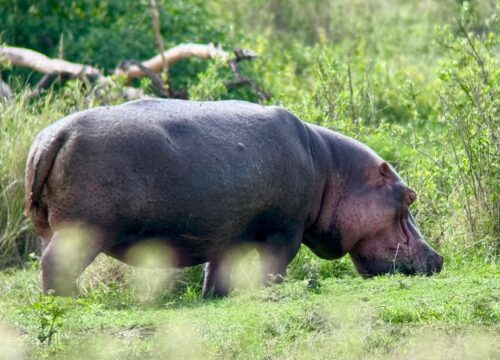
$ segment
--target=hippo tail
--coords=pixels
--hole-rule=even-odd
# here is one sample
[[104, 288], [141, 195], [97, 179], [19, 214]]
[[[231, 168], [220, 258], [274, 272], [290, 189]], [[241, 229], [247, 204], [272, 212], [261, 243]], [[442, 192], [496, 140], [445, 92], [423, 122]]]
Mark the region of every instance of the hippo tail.
[[25, 213], [27, 216], [40, 207], [42, 191], [47, 179], [49, 176], [55, 160], [59, 152], [66, 142], [66, 133], [60, 133], [46, 141], [46, 138], [42, 132], [38, 136], [32, 146], [28, 157], [26, 166], [25, 191]]

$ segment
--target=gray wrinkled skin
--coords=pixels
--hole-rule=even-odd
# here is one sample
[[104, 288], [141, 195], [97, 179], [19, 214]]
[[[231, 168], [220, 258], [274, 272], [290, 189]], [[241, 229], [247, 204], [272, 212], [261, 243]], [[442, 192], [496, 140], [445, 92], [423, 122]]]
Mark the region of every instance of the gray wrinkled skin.
[[[237, 101], [202, 102], [151, 99], [132, 102], [118, 106], [97, 108], [70, 115], [42, 131], [34, 141], [27, 161], [26, 174], [26, 211], [42, 240], [42, 268], [44, 292], [52, 289], [58, 294], [70, 294], [74, 289], [75, 280], [101, 251], [133, 265], [136, 259], [127, 256], [127, 250], [150, 239], [169, 247], [171, 266], [183, 267], [206, 263], [204, 296], [228, 294], [229, 287], [220, 266], [224, 257], [231, 249], [244, 244], [256, 247], [260, 253], [265, 274], [275, 281], [286, 275], [286, 268], [303, 243], [321, 258], [335, 259], [349, 252], [359, 272], [365, 276], [395, 271], [432, 274], [441, 270], [442, 258], [424, 241], [410, 215], [408, 207], [414, 200], [414, 193], [385, 162], [366, 146], [330, 130], [304, 123], [283, 108], [262, 106]], [[72, 222], [90, 229], [84, 244], [74, 251], [71, 264], [63, 266], [57, 248], [69, 240], [64, 227]]]

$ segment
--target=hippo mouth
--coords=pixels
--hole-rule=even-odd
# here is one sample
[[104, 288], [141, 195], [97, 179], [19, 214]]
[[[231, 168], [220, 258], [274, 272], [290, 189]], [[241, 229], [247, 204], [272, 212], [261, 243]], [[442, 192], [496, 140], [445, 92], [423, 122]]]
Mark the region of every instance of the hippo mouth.
[[[408, 252], [408, 261], [399, 261], [395, 260], [394, 272], [398, 272], [407, 275], [424, 275], [431, 276], [441, 271], [443, 262], [443, 257], [431, 249], [420, 235], [418, 231], [412, 231], [412, 227], [415, 227], [411, 214], [407, 211], [403, 211], [400, 220], [400, 225], [405, 238], [404, 246], [405, 246]], [[412, 243], [426, 245], [418, 249], [417, 253], [412, 252]]]
[[[406, 275], [432, 275], [440, 270], [439, 261], [431, 259], [435, 257], [432, 252], [428, 252], [424, 246], [425, 242], [418, 232], [412, 229], [413, 225], [411, 216], [408, 210], [403, 209], [399, 218], [399, 241], [393, 249], [389, 252], [377, 259], [369, 256], [364, 256], [360, 254], [350, 254], [358, 260], [355, 262], [359, 273], [365, 278], [369, 278], [380, 275], [400, 273]], [[421, 250], [417, 245], [422, 245]]]

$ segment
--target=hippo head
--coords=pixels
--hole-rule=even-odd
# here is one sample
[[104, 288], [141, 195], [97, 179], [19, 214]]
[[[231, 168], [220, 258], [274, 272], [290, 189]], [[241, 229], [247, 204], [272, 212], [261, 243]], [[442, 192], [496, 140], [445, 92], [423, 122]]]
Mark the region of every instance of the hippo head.
[[354, 191], [351, 187], [351, 195], [340, 203], [340, 214], [337, 220], [342, 234], [341, 241], [342, 246], [350, 255], [359, 273], [367, 277], [384, 273], [401, 272], [407, 274], [425, 274], [430, 275], [441, 270], [443, 262], [443, 258], [429, 246], [420, 233], [410, 212], [409, 207], [416, 200], [416, 195], [387, 163], [382, 161], [369, 169], [365, 174], [362, 186], [356, 186]]

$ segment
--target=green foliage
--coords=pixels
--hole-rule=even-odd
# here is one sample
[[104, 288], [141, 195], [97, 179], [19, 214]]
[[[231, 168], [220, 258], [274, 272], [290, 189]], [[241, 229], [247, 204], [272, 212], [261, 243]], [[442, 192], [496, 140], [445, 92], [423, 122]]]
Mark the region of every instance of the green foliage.
[[[454, 186], [465, 201], [465, 210], [470, 228], [474, 235], [485, 236], [498, 236], [500, 232], [500, 141], [498, 137], [500, 130], [500, 77], [498, 55], [498, 34], [490, 32], [483, 36], [477, 36], [470, 29], [470, 9], [467, 3], [464, 3], [462, 18], [458, 20], [461, 33], [459, 37], [452, 37], [447, 29], [443, 30], [440, 44], [451, 53], [451, 61], [445, 61], [439, 74], [442, 85], [440, 93], [440, 121], [447, 126], [449, 143], [452, 149], [455, 168]], [[495, 13], [488, 21], [488, 26], [499, 26]], [[490, 250], [494, 253], [499, 251], [498, 247]]]
[[198, 75], [198, 82], [189, 88], [189, 95], [190, 99], [195, 100], [217, 100], [222, 98], [227, 92], [226, 88], [221, 77], [220, 73], [225, 65], [220, 61], [216, 61], [210, 64], [206, 70]]
[[[7, 0], [0, 3], [1, 38], [7, 45], [25, 47], [39, 51], [50, 57], [62, 58], [72, 61], [94, 65], [105, 70], [113, 70], [120, 62], [128, 60], [145, 60], [157, 54], [152, 24], [150, 4], [147, 0], [135, 1], [112, 0], [108, 1], [90, 0], [69, 1], [47, 0], [34, 2], [23, 0]], [[225, 43], [225, 34], [222, 28], [215, 22], [204, 1], [194, 0], [188, 2], [180, 0], [164, 1], [159, 0], [158, 5], [162, 32], [166, 48], [185, 42], [209, 43], [214, 42]], [[188, 61], [172, 66], [170, 73], [174, 88], [185, 87], [188, 81], [207, 65], [203, 61]], [[21, 73], [28, 76], [28, 72], [22, 70]], [[13, 74], [20, 74], [17, 69]]]
[[42, 343], [46, 343], [50, 346], [63, 324], [63, 317], [66, 311], [64, 303], [66, 299], [53, 296], [47, 296], [40, 294], [39, 300], [31, 304], [32, 315], [35, 319], [34, 321], [37, 325], [36, 334], [37, 332], [36, 338]]

